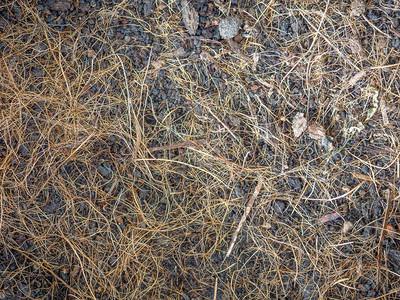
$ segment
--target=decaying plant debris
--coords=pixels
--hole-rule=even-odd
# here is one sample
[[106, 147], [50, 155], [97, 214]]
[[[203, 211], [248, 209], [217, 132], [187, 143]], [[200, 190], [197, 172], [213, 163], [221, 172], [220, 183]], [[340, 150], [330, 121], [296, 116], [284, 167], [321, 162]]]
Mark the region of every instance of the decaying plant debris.
[[[399, 7], [397, 1], [188, 1], [102, 1], [98, 0], [26, 1], [5, 0], [0, 6], [0, 299], [385, 299], [400, 298], [399, 202], [400, 152], [399, 76], [400, 46]], [[221, 37], [219, 24], [232, 16], [240, 21], [230, 35]]]

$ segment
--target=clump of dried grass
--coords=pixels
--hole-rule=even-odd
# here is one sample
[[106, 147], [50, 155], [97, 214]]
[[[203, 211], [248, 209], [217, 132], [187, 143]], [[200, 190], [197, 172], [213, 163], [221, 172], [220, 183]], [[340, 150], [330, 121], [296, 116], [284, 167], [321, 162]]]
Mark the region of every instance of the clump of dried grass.
[[[1, 249], [10, 264], [1, 270], [10, 290], [21, 293], [89, 298], [212, 298], [278, 297], [301, 298], [352, 298], [362, 295], [366, 285], [372, 285], [377, 295], [394, 295], [399, 288], [395, 261], [390, 261], [382, 248], [397, 242], [395, 234], [391, 241], [381, 234], [384, 224], [398, 221], [398, 200], [394, 201], [385, 217], [386, 199], [381, 192], [394, 186], [392, 199], [396, 199], [399, 175], [397, 125], [383, 127], [378, 116], [369, 121], [374, 128], [376, 150], [369, 145], [367, 136], [345, 136], [344, 131], [352, 119], [343, 116], [343, 112], [363, 123], [359, 113], [370, 99], [359, 94], [357, 87], [376, 85], [388, 107], [398, 104], [396, 85], [398, 74], [392, 71], [392, 59], [400, 54], [393, 49], [378, 50], [378, 33], [366, 23], [351, 17], [341, 4], [325, 2], [315, 3], [295, 2], [278, 10], [265, 2], [263, 10], [254, 7], [255, 15], [246, 15], [248, 23], [256, 29], [254, 38], [242, 41], [240, 52], [232, 50], [228, 44], [204, 44], [202, 49], [207, 56], [179, 58], [170, 55], [183, 32], [169, 35], [180, 24], [178, 15], [147, 29], [164, 42], [166, 55], [160, 58], [164, 63], [154, 67], [151, 47], [137, 44], [146, 58], [137, 63], [124, 54], [127, 45], [106, 37], [112, 19], [122, 15], [130, 22], [144, 26], [132, 7], [124, 2], [110, 10], [104, 9], [90, 33], [83, 33], [78, 29], [59, 32], [45, 24], [30, 6], [22, 4], [23, 18], [2, 35], [1, 88], [1, 189]], [[321, 124], [333, 139], [335, 149], [329, 154], [305, 135], [294, 139], [291, 121], [299, 110], [308, 120]], [[264, 186], [251, 208], [247, 221], [238, 233], [229, 258], [224, 261], [233, 235], [260, 177]], [[155, 105], [150, 92], [166, 83], [177, 91], [174, 98]], [[286, 42], [277, 30], [281, 21], [291, 17], [302, 22]], [[354, 229], [343, 234], [343, 220], [339, 218], [322, 224], [317, 220], [335, 212], [354, 223]], [[356, 34], [372, 40], [362, 51], [351, 50], [351, 38]], [[361, 80], [348, 87], [347, 82], [357, 73], [368, 68], [368, 80]], [[272, 52], [263, 43], [265, 36], [278, 46]], [[31, 283], [28, 290], [21, 288], [16, 282]], [[274, 65], [266, 63], [271, 56], [277, 56]], [[381, 254], [383, 265], [376, 265]], [[248, 59], [257, 54], [259, 59]]]

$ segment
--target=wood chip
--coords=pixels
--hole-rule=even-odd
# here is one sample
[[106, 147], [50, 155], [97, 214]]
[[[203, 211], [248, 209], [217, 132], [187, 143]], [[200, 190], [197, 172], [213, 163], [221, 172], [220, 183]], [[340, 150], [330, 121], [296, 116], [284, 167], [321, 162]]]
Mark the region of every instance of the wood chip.
[[182, 15], [183, 21], [187, 30], [188, 30], [190, 35], [195, 35], [199, 25], [199, 16], [198, 14], [191, 3], [186, 0], [182, 0], [181, 2], [182, 8]]
[[389, 120], [388, 120], [386, 104], [385, 100], [382, 98], [380, 101], [380, 108], [382, 116], [384, 126], [387, 126], [389, 124]]
[[327, 223], [328, 222], [333, 221], [339, 218], [340, 217], [341, 217], [339, 213], [338, 212], [334, 212], [336, 213], [329, 214], [322, 217], [318, 219], [318, 222], [321, 224]]
[[304, 113], [302, 113], [298, 112], [293, 119], [293, 123], [292, 127], [294, 134], [295, 138], [298, 138], [307, 128], [307, 121], [305, 117], [304, 118]]
[[315, 140], [319, 140], [323, 138], [326, 134], [326, 132], [323, 126], [316, 122], [314, 122], [308, 126], [308, 133], [309, 137]]

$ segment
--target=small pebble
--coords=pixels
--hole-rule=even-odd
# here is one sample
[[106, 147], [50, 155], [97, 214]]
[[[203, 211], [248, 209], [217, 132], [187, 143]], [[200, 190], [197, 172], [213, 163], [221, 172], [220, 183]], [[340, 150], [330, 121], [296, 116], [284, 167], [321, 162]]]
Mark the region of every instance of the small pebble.
[[345, 234], [349, 232], [353, 227], [353, 223], [349, 221], [345, 221], [343, 225], [342, 233], [343, 232]]
[[278, 213], [283, 213], [283, 212], [285, 208], [285, 203], [281, 201], [277, 200], [279, 201], [275, 201], [274, 208], [275, 212]]
[[226, 19], [222, 19], [219, 25], [219, 29], [220, 35], [223, 39], [231, 39], [236, 36], [239, 32], [239, 28], [241, 24], [242, 23], [240, 19], [236, 17], [227, 17]]

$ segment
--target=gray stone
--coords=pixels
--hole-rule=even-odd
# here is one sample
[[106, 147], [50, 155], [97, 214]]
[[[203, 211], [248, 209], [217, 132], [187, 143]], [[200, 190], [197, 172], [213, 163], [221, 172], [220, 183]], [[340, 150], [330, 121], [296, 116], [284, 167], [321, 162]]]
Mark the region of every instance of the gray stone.
[[219, 25], [219, 29], [220, 35], [223, 39], [230, 39], [236, 36], [239, 32], [239, 26], [240, 28], [242, 22], [239, 18], [230, 16], [224, 19], [222, 19]]
[[283, 213], [283, 212], [285, 208], [285, 203], [281, 201], [277, 200], [276, 202], [275, 200], [274, 209], [276, 213], [282, 213]]
[[111, 169], [106, 166], [99, 165], [98, 167], [98, 171], [102, 176], [107, 178], [111, 177], [111, 173], [112, 173]]

